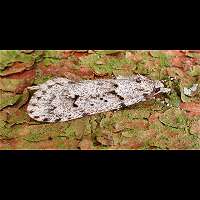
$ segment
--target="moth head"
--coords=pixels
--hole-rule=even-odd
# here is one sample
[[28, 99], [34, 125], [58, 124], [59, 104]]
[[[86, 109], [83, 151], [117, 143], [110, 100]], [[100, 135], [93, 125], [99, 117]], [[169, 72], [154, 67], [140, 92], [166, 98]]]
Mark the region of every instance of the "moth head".
[[171, 89], [167, 88], [165, 88], [164, 84], [160, 81], [156, 80], [158, 81], [154, 81], [153, 91], [154, 95], [161, 93], [167, 93], [171, 91]]
[[165, 88], [164, 83], [163, 85], [162, 81], [157, 80], [153, 80], [149, 79], [148, 78], [141, 75], [138, 75], [135, 77], [135, 81], [140, 84], [143, 89], [144, 89], [145, 93], [153, 95], [156, 95], [160, 93], [167, 93], [171, 91], [169, 88]]

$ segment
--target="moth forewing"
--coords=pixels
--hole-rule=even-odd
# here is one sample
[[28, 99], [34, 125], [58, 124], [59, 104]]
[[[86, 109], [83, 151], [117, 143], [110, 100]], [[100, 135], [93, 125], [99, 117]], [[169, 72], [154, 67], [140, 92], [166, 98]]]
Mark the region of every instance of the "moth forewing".
[[50, 122], [67, 121], [83, 117], [87, 115], [92, 115], [98, 113], [110, 111], [115, 110], [126, 107], [139, 102], [147, 100], [145, 96], [155, 95], [162, 92], [163, 93], [168, 92], [171, 90], [164, 87], [163, 83], [159, 81], [154, 81], [140, 75], [137, 76], [123, 77], [116, 79], [83, 80], [78, 82], [74, 81], [64, 78], [55, 78], [44, 83], [38, 86], [31, 87], [37, 90], [31, 98], [27, 110], [30, 117], [38, 121]]

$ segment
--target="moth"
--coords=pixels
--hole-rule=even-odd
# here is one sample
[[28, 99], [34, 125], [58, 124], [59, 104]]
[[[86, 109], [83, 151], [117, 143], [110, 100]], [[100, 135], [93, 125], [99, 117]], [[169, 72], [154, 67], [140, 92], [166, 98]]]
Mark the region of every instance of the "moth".
[[71, 120], [98, 113], [115, 110], [126, 107], [151, 98], [160, 93], [165, 93], [170, 92], [170, 89], [164, 87], [164, 85], [161, 81], [155, 80], [151, 80], [141, 75], [139, 75], [126, 77], [120, 76], [115, 79], [84, 80], [79, 81], [75, 81], [64, 78], [55, 78], [37, 86], [28, 87], [31, 90], [36, 90], [29, 102], [27, 109], [27, 111], [30, 117], [37, 121], [50, 122], [62, 122]]

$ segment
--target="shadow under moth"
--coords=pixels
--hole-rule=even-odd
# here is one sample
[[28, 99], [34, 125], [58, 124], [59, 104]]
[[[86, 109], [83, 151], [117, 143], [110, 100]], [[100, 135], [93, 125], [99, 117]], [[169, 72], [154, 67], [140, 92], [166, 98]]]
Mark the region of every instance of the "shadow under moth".
[[145, 100], [151, 98], [160, 93], [165, 93], [170, 92], [170, 89], [164, 87], [163, 82], [156, 80], [151, 80], [145, 77], [140, 75], [126, 77], [120, 76], [115, 79], [84, 80], [80, 81], [74, 81], [64, 78], [55, 78], [37, 86], [28, 87], [31, 90], [36, 90], [36, 91], [31, 98], [28, 105], [27, 110], [30, 117], [37, 121], [50, 122], [68, 121], [74, 119], [80, 118], [85, 116], [108, 111], [117, 110], [121, 108], [127, 107], [134, 104]]

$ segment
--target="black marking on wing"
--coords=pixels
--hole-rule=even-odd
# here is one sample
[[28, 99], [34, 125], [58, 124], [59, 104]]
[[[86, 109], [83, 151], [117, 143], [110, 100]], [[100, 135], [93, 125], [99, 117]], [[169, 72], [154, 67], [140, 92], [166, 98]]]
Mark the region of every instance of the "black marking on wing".
[[153, 91], [155, 93], [156, 93], [160, 91], [160, 88], [155, 88], [154, 86]]
[[36, 119], [38, 119], [40, 117], [38, 116], [32, 116]]
[[135, 81], [138, 83], [141, 83], [141, 80], [138, 76]]
[[52, 111], [56, 109], [56, 106], [52, 106], [47, 110], [51, 112]]
[[68, 120], [72, 119], [71, 118], [71, 114], [68, 115]]
[[105, 83], [102, 82], [98, 82], [97, 85], [101, 86]]
[[136, 88], [137, 91], [144, 91], [144, 89], [142, 88]]
[[118, 95], [116, 91], [115, 90], [111, 90], [113, 91], [108, 92], [109, 94]]
[[48, 90], [49, 89], [53, 87], [53, 85], [47, 85]]
[[121, 100], [124, 100], [124, 97], [120, 96], [115, 90], [113, 90], [107, 93], [112, 94], [116, 96]]
[[56, 120], [55, 118], [55, 122], [57, 122], [61, 121], [61, 118], [57, 118]]
[[126, 108], [127, 107], [125, 103], [121, 102], [123, 103], [120, 103], [120, 107], [122, 108]]
[[56, 82], [57, 85], [63, 86], [63, 84], [59, 82]]
[[50, 103], [51, 102], [56, 98], [56, 95], [54, 93], [50, 99]]
[[68, 81], [69, 84], [76, 84], [76, 82], [74, 81]]
[[43, 121], [45, 121], [45, 122], [49, 121], [49, 118], [44, 118]]
[[119, 95], [116, 96], [121, 100], [125, 100], [123, 99], [125, 98]]
[[75, 103], [79, 97], [79, 95], [74, 95], [76, 96], [72, 99], [74, 99], [73, 106], [73, 107], [77, 107], [79, 106]]
[[88, 113], [83, 112], [85, 113], [82, 114], [83, 118], [84, 116], [88, 116]]
[[78, 107], [78, 105], [74, 103], [73, 102], [73, 107]]
[[74, 100], [76, 101], [79, 97], [79, 95], [75, 95]]

